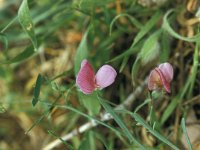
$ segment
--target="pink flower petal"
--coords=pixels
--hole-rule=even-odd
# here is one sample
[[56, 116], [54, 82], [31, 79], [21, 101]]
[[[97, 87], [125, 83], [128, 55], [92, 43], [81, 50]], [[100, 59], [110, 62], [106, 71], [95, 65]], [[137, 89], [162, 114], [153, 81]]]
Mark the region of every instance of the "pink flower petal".
[[170, 85], [169, 81], [167, 81], [164, 75], [160, 69], [159, 68], [155, 68], [155, 70], [159, 73], [162, 83], [163, 86], [168, 93], [170, 93], [171, 92]]
[[100, 87], [101, 89], [106, 87], [112, 84], [114, 81], [116, 77], [117, 73], [113, 67], [109, 65], [103, 65], [98, 71], [96, 74], [96, 83], [97, 87]]
[[173, 68], [172, 67], [169, 63], [165, 62], [167, 63], [160, 64], [158, 68], [160, 69], [164, 76], [167, 81], [170, 82], [173, 78]]
[[81, 64], [81, 68], [78, 74], [76, 79], [76, 83], [81, 90], [84, 94], [90, 94], [94, 91], [95, 87], [95, 75], [92, 67], [87, 60], [83, 60]]
[[[81, 69], [85, 64], [89, 63], [85, 58], [83, 61], [82, 59], [81, 65]], [[91, 66], [91, 65], [90, 64], [90, 66]]]
[[159, 89], [162, 85], [162, 83], [159, 72], [157, 71], [155, 70], [157, 69], [153, 69], [150, 74], [148, 80], [148, 88], [150, 91], [153, 90]]

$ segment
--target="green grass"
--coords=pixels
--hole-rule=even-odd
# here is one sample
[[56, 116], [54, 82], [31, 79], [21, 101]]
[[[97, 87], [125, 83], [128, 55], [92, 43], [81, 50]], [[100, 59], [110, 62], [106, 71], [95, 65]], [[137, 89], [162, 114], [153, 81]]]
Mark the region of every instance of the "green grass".
[[[200, 38], [198, 18], [194, 17], [197, 12], [197, 5], [189, 11], [188, 1], [181, 2], [177, 0], [173, 1], [167, 0], [165, 4], [159, 6], [154, 3], [151, 7], [145, 7], [136, 0], [95, 0], [43, 0], [39, 1], [27, 0], [1, 0], [0, 5], [0, 109], [0, 132], [1, 138], [0, 147], [5, 150], [14, 149], [26, 149], [35, 148], [43, 149], [54, 141], [58, 141], [57, 149], [79, 149], [83, 150], [90, 149], [106, 149], [110, 150], [119, 149], [184, 149], [181, 139], [185, 137], [188, 148], [195, 148], [187, 131], [187, 121], [189, 112], [193, 111], [198, 119], [198, 102], [190, 100], [199, 95], [200, 83], [200, 70], [199, 56]], [[111, 86], [89, 95], [84, 95], [76, 85], [76, 77], [83, 59], [88, 59], [95, 71], [103, 65], [108, 64], [115, 68], [117, 72], [116, 80]], [[169, 62], [174, 67], [174, 77], [171, 83], [171, 93], [167, 94], [161, 91], [149, 93], [146, 81], [151, 70], [163, 62]], [[62, 138], [73, 132], [77, 132], [71, 138], [66, 141]], [[107, 112], [111, 115], [110, 119], [102, 119]], [[91, 122], [96, 124], [85, 129], [85, 125]], [[79, 133], [79, 129], [85, 130]]]

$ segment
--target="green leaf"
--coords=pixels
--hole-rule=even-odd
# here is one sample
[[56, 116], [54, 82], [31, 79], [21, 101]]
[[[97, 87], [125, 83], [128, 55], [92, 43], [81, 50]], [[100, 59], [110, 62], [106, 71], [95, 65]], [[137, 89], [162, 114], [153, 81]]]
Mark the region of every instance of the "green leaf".
[[27, 0], [23, 0], [20, 7], [18, 11], [18, 18], [21, 25], [25, 31], [28, 35], [31, 40], [34, 47], [35, 52], [37, 49], [37, 41], [34, 30], [34, 27], [31, 16], [30, 15], [29, 9], [28, 5]]
[[93, 92], [92, 94], [86, 95], [81, 92], [79, 92], [79, 99], [86, 109], [88, 110], [90, 115], [95, 115], [99, 113], [101, 106], [98, 100], [97, 99], [97, 92]]
[[8, 64], [15, 63], [22, 61], [26, 59], [34, 54], [34, 50], [33, 46], [30, 46], [28, 47], [22, 52], [13, 58], [12, 58], [9, 60], [7, 60], [0, 63]]
[[131, 47], [132, 47], [142, 39], [153, 27], [158, 21], [160, 18], [162, 14], [160, 11], [157, 11], [151, 18], [140, 30], [140, 31], [135, 38], [133, 43]]
[[137, 20], [135, 18], [128, 14], [124, 13], [125, 14], [120, 14], [115, 17], [112, 21], [109, 28], [109, 33], [111, 36], [113, 26], [117, 19], [119, 19], [121, 17], [126, 17], [130, 20], [132, 24], [136, 26], [136, 27], [140, 29], [142, 26], [142, 24]]
[[[188, 77], [186, 81], [187, 81], [184, 85], [183, 89], [181, 89], [175, 98], [173, 98], [171, 102], [165, 110], [161, 118], [161, 124], [162, 126], [169, 117], [177, 106], [182, 101], [184, 96], [186, 95], [184, 94], [188, 94], [190, 95], [192, 91], [194, 82], [195, 81], [198, 68], [198, 45], [197, 43], [195, 50], [194, 56], [193, 57], [193, 61], [192, 72], [190, 76]], [[187, 92], [188, 90], [189, 88], [189, 92]]]
[[[54, 107], [67, 109], [80, 115], [87, 118], [88, 119], [93, 120], [99, 124], [104, 126], [110, 129], [116, 133], [117, 134], [121, 135], [122, 133], [120, 131], [113, 127], [105, 123], [104, 122], [97, 119], [90, 115], [86, 114], [75, 108], [68, 105], [69, 106], [65, 105], [53, 104], [41, 101], [43, 103], [49, 106]], [[30, 129], [29, 130], [30, 132]]]
[[184, 134], [189, 147], [189, 150], [193, 150], [192, 145], [190, 141], [189, 136], [188, 136], [185, 124], [185, 120], [183, 117], [181, 121], [181, 126]]
[[37, 78], [36, 83], [34, 90], [34, 93], [32, 101], [32, 105], [35, 106], [37, 104], [40, 92], [41, 84], [42, 86], [42, 81], [43, 79], [41, 75], [39, 74]]
[[35, 126], [39, 124], [44, 117], [49, 115], [55, 106], [57, 102], [62, 96], [62, 94], [60, 94], [54, 101], [51, 105], [49, 105], [48, 104], [49, 108], [45, 110], [39, 118], [37, 118], [31, 126], [29, 129], [28, 127], [28, 130], [24, 133], [27, 134], [35, 127]]
[[113, 118], [123, 131], [125, 135], [126, 135], [130, 142], [133, 142], [138, 145], [141, 149], [145, 149], [145, 147], [136, 140], [132, 135], [126, 126], [121, 119], [114, 111], [112, 108], [113, 107], [111, 107], [106, 103], [104, 99], [102, 99], [99, 95], [98, 97], [99, 101], [106, 111], [108, 113], [110, 113]]
[[65, 145], [67, 149], [72, 150], [74, 150], [73, 146], [72, 146], [65, 141], [60, 137], [53, 132], [54, 131], [48, 130], [47, 132], [51, 135], [57, 138]]
[[192, 97], [193, 93], [193, 91], [194, 85], [196, 81], [196, 77], [198, 72], [199, 60], [199, 47], [197, 42], [195, 48], [194, 52], [195, 50], [193, 57], [193, 64], [190, 77], [190, 86], [188, 94], [188, 98], [191, 97]]
[[141, 50], [132, 67], [132, 70], [131, 71], [133, 84], [135, 83], [136, 77], [141, 64], [142, 63], [144, 65], [148, 63], [154, 59], [156, 58], [154, 57], [158, 57], [160, 48], [160, 46], [158, 42], [159, 37], [162, 32], [162, 30], [159, 30], [157, 31], [151, 35], [147, 39], [144, 43], [144, 45], [143, 45]]
[[78, 150], [87, 150], [91, 149], [90, 146], [89, 133], [86, 133], [84, 136], [83, 140], [81, 140], [81, 142], [79, 146]]
[[143, 64], [147, 64], [148, 62], [152, 60], [156, 57], [158, 57], [159, 53], [160, 46], [159, 45], [158, 40], [160, 36], [160, 35], [162, 32], [162, 30], [159, 30], [157, 31], [151, 35], [150, 36], [144, 43], [144, 44], [139, 54], [139, 56]]
[[160, 133], [155, 130], [142, 119], [138, 114], [134, 113], [132, 115], [139, 124], [140, 124], [148, 130], [150, 130], [148, 131], [160, 140], [168, 145], [173, 149], [175, 150], [179, 150], [179, 148], [172, 143], [166, 138], [160, 134]]
[[77, 74], [80, 69], [81, 64], [82, 60], [87, 58], [88, 56], [88, 52], [87, 41], [87, 37], [89, 30], [89, 28], [85, 33], [77, 50], [75, 57], [75, 69], [74, 67], [75, 71], [75, 75]]
[[163, 23], [162, 28], [167, 31], [170, 35], [178, 39], [189, 42], [198, 42], [200, 39], [200, 33], [199, 33], [196, 35], [192, 37], [184, 37], [175, 32], [170, 25], [167, 19], [169, 15], [173, 12], [173, 10], [169, 10], [165, 15], [163, 19]]
[[125, 56], [132, 54], [133, 52], [137, 50], [138, 49], [135, 49], [136, 44], [140, 41], [141, 41], [144, 36], [153, 28], [160, 18], [160, 16], [163, 14], [159, 11], [157, 11], [145, 25], [140, 28], [140, 30], [136, 36], [130, 48], [123, 53], [110, 60], [109, 62], [114, 61], [120, 59]]
[[0, 33], [0, 41], [4, 43], [4, 50], [7, 50], [8, 46], [8, 41], [6, 35], [2, 33]]
[[162, 32], [161, 39], [161, 49], [160, 58], [160, 62], [166, 62], [168, 60], [171, 48], [170, 47], [170, 42], [169, 37], [170, 35], [166, 32]]

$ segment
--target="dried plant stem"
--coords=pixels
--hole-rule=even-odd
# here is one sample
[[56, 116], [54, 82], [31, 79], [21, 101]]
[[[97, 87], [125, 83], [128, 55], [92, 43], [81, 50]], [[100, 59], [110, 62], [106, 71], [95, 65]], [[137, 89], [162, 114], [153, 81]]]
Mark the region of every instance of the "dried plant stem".
[[[83, 133], [92, 128], [97, 126], [99, 124], [94, 120], [92, 120], [84, 124], [77, 129], [72, 130], [71, 132], [67, 134], [60, 138], [63, 139], [65, 141], [67, 141], [76, 136], [79, 134]], [[135, 91], [129, 95], [123, 103], [115, 107], [114, 109], [122, 109], [124, 108], [129, 109], [132, 104], [136, 98], [137, 97], [141, 94], [146, 84], [146, 79], [141, 85], [137, 87]], [[61, 144], [63, 142], [59, 139], [57, 139], [53, 141], [45, 146], [42, 150], [50, 150], [57, 146]], [[108, 113], [104, 112], [101, 116], [100, 120], [103, 121], [107, 121], [113, 119], [113, 117]]]

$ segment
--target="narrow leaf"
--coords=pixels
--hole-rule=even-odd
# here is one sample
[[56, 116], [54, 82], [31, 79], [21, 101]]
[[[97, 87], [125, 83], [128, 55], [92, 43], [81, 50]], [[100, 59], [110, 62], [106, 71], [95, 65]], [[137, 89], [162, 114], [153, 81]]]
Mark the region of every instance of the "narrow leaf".
[[[195, 52], [193, 58], [192, 74], [188, 77], [186, 81], [187, 81], [184, 86], [183, 89], [181, 89], [175, 98], [173, 98], [171, 102], [165, 110], [161, 118], [161, 124], [162, 126], [169, 117], [177, 106], [182, 101], [184, 96], [186, 95], [184, 94], [189, 94], [189, 95], [191, 94], [191, 90], [193, 87], [193, 86], [197, 72], [198, 64], [198, 45], [196, 45]], [[189, 89], [189, 93], [188, 91]]]
[[50, 106], [49, 108], [45, 110], [39, 118], [35, 121], [34, 122], [31, 126], [29, 129], [28, 127], [28, 130], [24, 133], [27, 134], [35, 127], [35, 126], [39, 124], [41, 120], [43, 120], [44, 117], [49, 115], [55, 106], [57, 102], [62, 96], [62, 94], [60, 94], [54, 101], [51, 105], [47, 105]]
[[97, 123], [106, 127], [110, 129], [116, 133], [117, 134], [121, 135], [122, 133], [115, 128], [105, 123], [104, 122], [97, 119], [91, 116], [86, 114], [75, 108], [70, 106], [65, 105], [53, 104], [45, 102], [41, 102], [52, 107], [63, 108], [63, 109], [67, 109], [80, 115], [83, 116], [88, 119], [93, 120]]
[[178, 39], [180, 39], [184, 41], [191, 42], [196, 42], [200, 40], [200, 33], [199, 33], [196, 35], [192, 37], [184, 37], [175, 32], [170, 25], [168, 20], [167, 19], [169, 15], [173, 12], [173, 10], [169, 10], [171, 11], [168, 11], [165, 15], [163, 19], [163, 23], [162, 28], [166, 30], [170, 35]]
[[98, 99], [99, 101], [106, 111], [107, 112], [111, 114], [113, 118], [123, 131], [125, 135], [126, 135], [130, 142], [133, 142], [138, 145], [141, 149], [145, 149], [145, 147], [136, 140], [129, 131], [128, 129], [121, 119], [114, 111], [105, 101], [105, 100], [98, 96]]
[[89, 30], [89, 28], [85, 33], [79, 46], [76, 53], [75, 58], [75, 66], [74, 70], [76, 75], [80, 69], [80, 67], [82, 60], [87, 58], [88, 56], [88, 52], [87, 41], [87, 37]]
[[155, 130], [142, 119], [138, 114], [134, 113], [132, 115], [138, 123], [139, 123], [148, 130], [150, 130], [148, 131], [163, 142], [170, 146], [171, 148], [175, 150], [179, 150], [179, 148], [177, 147], [166, 138], [160, 134], [160, 133]]
[[40, 92], [41, 84], [42, 86], [42, 81], [43, 79], [41, 75], [39, 74], [37, 78], [36, 84], [34, 90], [34, 95], [32, 101], [32, 105], [35, 106], [37, 104]]
[[34, 27], [31, 16], [30, 15], [29, 9], [28, 5], [27, 0], [23, 0], [21, 5], [18, 11], [18, 18], [21, 25], [25, 31], [28, 35], [31, 40], [34, 47], [35, 51], [37, 50], [37, 41], [34, 30]]
[[160, 18], [160, 16], [163, 14], [159, 11], [157, 11], [145, 25], [141, 28], [139, 33], [137, 35], [134, 40], [134, 42], [131, 47], [132, 47], [144, 37], [152, 28], [158, 21]]
[[48, 130], [47, 132], [53, 136], [57, 138], [65, 145], [66, 145], [67, 149], [72, 150], [74, 150], [73, 146], [69, 144], [60, 137], [53, 132], [54, 131]]
[[181, 126], [184, 134], [189, 147], [189, 150], [193, 150], [189, 137], [186, 129], [185, 123], [185, 119], [183, 117], [181, 121]]
[[146, 24], [140, 28], [140, 30], [136, 36], [130, 48], [128, 49], [123, 53], [110, 60], [110, 62], [113, 61], [120, 59], [123, 57], [131, 54], [137, 50], [135, 47], [138, 42], [141, 41], [144, 36], [153, 28], [160, 18], [161, 14], [162, 15], [160, 11], [159, 11], [155, 13], [147, 23], [146, 21]]
[[15, 63], [22, 61], [26, 59], [34, 54], [34, 50], [33, 46], [30, 46], [28, 47], [23, 51], [19, 54], [13, 58], [12, 58], [9, 60], [8, 60], [1, 62], [0, 63], [8, 64]]
[[[7, 50], [8, 46], [8, 41], [6, 35], [2, 33], [0, 33], [0, 40], [4, 45], [4, 50]], [[1, 47], [1, 43], [0, 45]]]
[[120, 14], [115, 17], [112, 21], [109, 28], [109, 33], [111, 36], [113, 26], [116, 21], [117, 20], [121, 17], [126, 17], [130, 20], [132, 24], [136, 26], [136, 27], [140, 29], [142, 26], [142, 24], [137, 20], [135, 18], [128, 14], [124, 13], [125, 14]]

